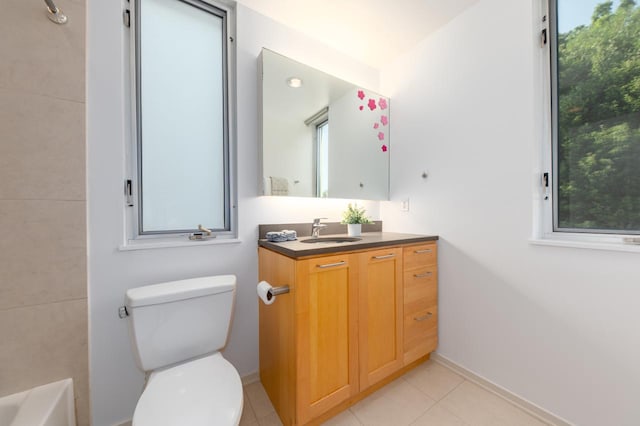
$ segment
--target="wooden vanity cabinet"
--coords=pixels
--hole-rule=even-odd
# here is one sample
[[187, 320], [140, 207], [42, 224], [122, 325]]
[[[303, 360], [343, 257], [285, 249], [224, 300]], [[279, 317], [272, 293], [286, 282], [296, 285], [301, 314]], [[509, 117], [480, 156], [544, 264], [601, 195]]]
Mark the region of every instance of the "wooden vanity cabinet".
[[[428, 354], [425, 350], [438, 341], [430, 338], [426, 345], [420, 340], [434, 330], [423, 326], [436, 324], [435, 320], [416, 321], [412, 318], [421, 316], [424, 307], [434, 314], [436, 302], [425, 283], [435, 284], [435, 243], [416, 246], [397, 246], [296, 259], [259, 247], [259, 279], [268, 281], [273, 286], [289, 285], [291, 293], [278, 296], [272, 305], [259, 304], [260, 370], [261, 381], [284, 425], [302, 425], [312, 422], [338, 406], [346, 407], [359, 399], [367, 389], [372, 389], [408, 364]], [[423, 246], [433, 247], [433, 262], [425, 261]], [[431, 271], [429, 279], [414, 276]], [[409, 279], [409, 288], [404, 284]], [[408, 324], [408, 318], [415, 322]]]

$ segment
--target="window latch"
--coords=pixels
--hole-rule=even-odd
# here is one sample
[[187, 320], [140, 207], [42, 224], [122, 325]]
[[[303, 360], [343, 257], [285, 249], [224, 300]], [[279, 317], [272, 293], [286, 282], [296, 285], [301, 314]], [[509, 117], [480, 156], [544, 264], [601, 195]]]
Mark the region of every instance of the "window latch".
[[208, 239], [217, 238], [215, 237], [217, 236], [213, 235], [213, 231], [199, 224], [197, 229], [201, 232], [196, 232], [189, 234], [189, 239], [192, 240], [196, 241], [200, 241]]
[[545, 27], [541, 32], [541, 47], [544, 47], [547, 43], [548, 41], [547, 30]]
[[124, 193], [125, 193], [126, 203], [127, 206], [131, 207], [135, 204], [133, 203], [132, 184], [132, 180], [128, 178], [125, 182]]
[[544, 200], [548, 200], [549, 198], [549, 180], [550, 176], [548, 172], [544, 172], [542, 178], [542, 183], [544, 195]]

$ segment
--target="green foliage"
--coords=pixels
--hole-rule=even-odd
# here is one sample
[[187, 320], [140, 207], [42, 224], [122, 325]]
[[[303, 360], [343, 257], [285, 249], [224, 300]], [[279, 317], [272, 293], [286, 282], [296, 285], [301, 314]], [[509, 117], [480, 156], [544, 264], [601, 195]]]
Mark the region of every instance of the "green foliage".
[[607, 1], [596, 6], [590, 25], [578, 27], [558, 37], [558, 104], [559, 226], [565, 228], [628, 230], [640, 230], [640, 9], [633, 0], [623, 0], [616, 10], [612, 11], [612, 1]]
[[366, 215], [366, 211], [364, 208], [360, 208], [356, 205], [348, 204], [347, 210], [343, 212], [343, 217], [342, 224], [366, 224], [371, 223], [370, 219]]

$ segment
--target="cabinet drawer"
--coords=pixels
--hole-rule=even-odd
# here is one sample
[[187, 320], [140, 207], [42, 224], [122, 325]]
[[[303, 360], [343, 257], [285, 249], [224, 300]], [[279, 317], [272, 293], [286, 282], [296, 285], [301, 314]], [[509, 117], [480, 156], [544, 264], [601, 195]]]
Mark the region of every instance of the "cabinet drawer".
[[403, 256], [404, 262], [404, 269], [406, 270], [423, 267], [427, 265], [437, 265], [437, 247], [436, 243], [428, 243], [430, 244], [417, 245], [404, 248]]
[[406, 309], [411, 309], [411, 305], [420, 300], [427, 300], [426, 306], [437, 305], [437, 269], [435, 265], [431, 266], [404, 272], [404, 292], [405, 314], [410, 312]]
[[404, 360], [405, 364], [421, 357], [433, 351], [437, 347], [438, 331], [437, 306], [430, 306], [410, 314], [405, 312], [404, 321]]

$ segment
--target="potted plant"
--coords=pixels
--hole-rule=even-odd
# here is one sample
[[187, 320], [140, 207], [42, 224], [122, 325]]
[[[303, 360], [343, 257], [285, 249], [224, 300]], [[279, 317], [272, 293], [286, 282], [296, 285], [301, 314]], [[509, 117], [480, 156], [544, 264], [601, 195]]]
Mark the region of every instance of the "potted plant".
[[356, 205], [349, 203], [346, 211], [343, 212], [343, 217], [342, 224], [347, 224], [348, 230], [348, 236], [353, 236], [353, 237], [361, 235], [361, 228], [362, 224], [367, 224], [372, 222], [366, 215], [366, 211], [364, 208], [360, 208]]

